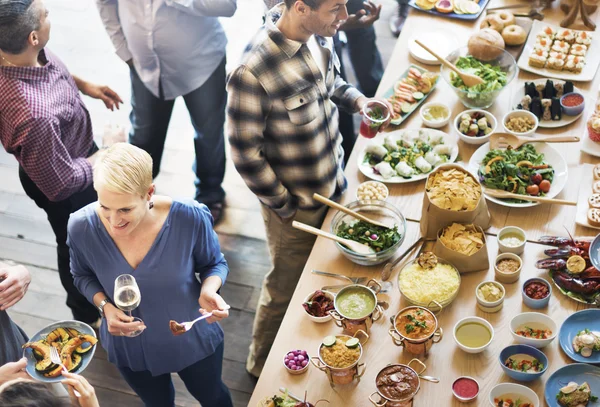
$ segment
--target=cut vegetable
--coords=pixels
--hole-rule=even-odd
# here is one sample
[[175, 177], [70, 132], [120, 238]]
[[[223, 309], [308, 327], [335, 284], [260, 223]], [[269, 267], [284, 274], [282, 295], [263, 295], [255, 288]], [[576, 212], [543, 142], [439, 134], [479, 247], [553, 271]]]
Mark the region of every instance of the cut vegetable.
[[323, 343], [324, 346], [329, 347], [333, 346], [336, 343], [337, 339], [335, 336], [328, 336], [324, 338]]
[[356, 348], [359, 344], [360, 343], [359, 339], [355, 338], [352, 338], [347, 341], [346, 342], [346, 346], [349, 348]]
[[401, 106], [401, 111], [404, 113], [409, 113], [412, 111], [413, 107], [413, 105], [407, 102], [403, 102]]
[[424, 94], [420, 92], [414, 92], [413, 94], [412, 92], [412, 97], [416, 100], [420, 100], [424, 98]]

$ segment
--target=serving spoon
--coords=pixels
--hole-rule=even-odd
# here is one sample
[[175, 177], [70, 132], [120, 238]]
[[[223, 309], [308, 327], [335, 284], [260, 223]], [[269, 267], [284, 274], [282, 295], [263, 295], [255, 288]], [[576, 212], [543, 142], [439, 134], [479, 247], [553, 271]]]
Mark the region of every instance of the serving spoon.
[[366, 255], [375, 254], [375, 252], [372, 248], [365, 244], [340, 237], [305, 224], [297, 221], [293, 221], [292, 226], [297, 229], [319, 236], [338, 242], [344, 245], [353, 251], [357, 253], [362, 255]]
[[420, 40], [416, 39], [415, 38], [415, 42], [427, 51], [437, 59], [444, 65], [449, 69], [455, 72], [461, 79], [467, 87], [472, 87], [486, 82], [478, 76], [466, 73], [459, 70], [455, 65], [451, 63], [447, 60], [436, 53], [427, 46], [423, 44]]
[[579, 142], [580, 138], [576, 136], [551, 136], [534, 138], [526, 137], [522, 137], [507, 133], [493, 133], [490, 138], [490, 149], [505, 149], [509, 146], [516, 149], [527, 143], [540, 142], [552, 143], [565, 142]]

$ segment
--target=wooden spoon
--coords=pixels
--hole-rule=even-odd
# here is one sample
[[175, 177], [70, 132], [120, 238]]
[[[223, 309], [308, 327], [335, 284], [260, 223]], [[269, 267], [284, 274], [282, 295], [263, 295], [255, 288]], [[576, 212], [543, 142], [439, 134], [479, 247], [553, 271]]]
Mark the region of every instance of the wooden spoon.
[[313, 193], [313, 199], [326, 205], [332, 208], [352, 216], [358, 219], [374, 225], [389, 229], [394, 227], [374, 220], [357, 212], [335, 202], [317, 193]]
[[537, 196], [523, 195], [518, 194], [496, 189], [484, 188], [484, 194], [493, 197], [503, 199], [516, 199], [535, 202], [563, 205], [577, 206], [577, 202], [573, 201], [569, 201], [560, 199], [550, 198]]
[[357, 253], [362, 255], [366, 255], [375, 254], [375, 252], [372, 248], [367, 245], [358, 242], [343, 238], [321, 230], [297, 221], [293, 221], [292, 224], [293, 227], [306, 232], [329, 239], [340, 243], [344, 245], [349, 249]]
[[467, 87], [472, 87], [486, 82], [478, 76], [462, 72], [456, 66], [445, 59], [433, 51], [419, 40], [415, 38], [415, 42], [427, 51], [436, 58], [444, 65], [449, 69], [455, 72], [462, 80]]
[[579, 142], [580, 138], [576, 136], [553, 136], [532, 138], [528, 137], [522, 137], [507, 133], [493, 133], [490, 138], [490, 149], [506, 149], [509, 145], [514, 149], [516, 149], [527, 143], [538, 142], [556, 143], [557, 142]]

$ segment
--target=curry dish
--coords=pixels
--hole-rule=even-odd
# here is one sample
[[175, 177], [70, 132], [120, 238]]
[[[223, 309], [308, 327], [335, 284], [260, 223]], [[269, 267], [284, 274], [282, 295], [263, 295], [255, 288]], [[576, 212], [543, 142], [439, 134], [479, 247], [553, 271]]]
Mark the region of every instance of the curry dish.
[[436, 328], [436, 322], [432, 313], [424, 308], [409, 308], [396, 317], [395, 327], [402, 336], [409, 339], [425, 339], [432, 335]]

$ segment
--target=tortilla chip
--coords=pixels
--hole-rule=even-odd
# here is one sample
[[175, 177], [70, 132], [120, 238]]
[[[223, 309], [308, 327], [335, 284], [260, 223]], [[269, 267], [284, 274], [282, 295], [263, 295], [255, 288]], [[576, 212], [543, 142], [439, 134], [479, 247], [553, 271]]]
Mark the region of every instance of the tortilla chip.
[[455, 168], [445, 170], [441, 170], [430, 176], [427, 183], [426, 191], [431, 202], [439, 208], [454, 211], [471, 211], [475, 209], [481, 197], [481, 187], [470, 174]]
[[484, 235], [472, 224], [465, 225], [454, 223], [447, 227], [444, 228], [439, 238], [443, 245], [451, 250], [465, 255], [470, 256], [478, 252], [484, 245]]

